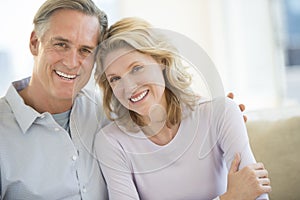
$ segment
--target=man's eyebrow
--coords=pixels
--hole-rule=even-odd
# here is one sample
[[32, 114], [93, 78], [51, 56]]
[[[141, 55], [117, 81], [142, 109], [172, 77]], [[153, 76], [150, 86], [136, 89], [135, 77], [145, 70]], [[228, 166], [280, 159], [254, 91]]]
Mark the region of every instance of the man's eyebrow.
[[[50, 40], [53, 41], [59, 41], [69, 43], [71, 43], [70, 40], [64, 38], [59, 36], [55, 37], [54, 37]], [[81, 46], [82, 48], [91, 49], [92, 50], [96, 48], [96, 46], [93, 46], [83, 45]]]
[[71, 42], [69, 40], [59, 36], [57, 37], [55, 37], [51, 38], [51, 41], [58, 41], [69, 42], [67, 43]]
[[96, 47], [97, 46], [90, 46], [84, 45], [81, 47], [88, 49], [94, 50]]

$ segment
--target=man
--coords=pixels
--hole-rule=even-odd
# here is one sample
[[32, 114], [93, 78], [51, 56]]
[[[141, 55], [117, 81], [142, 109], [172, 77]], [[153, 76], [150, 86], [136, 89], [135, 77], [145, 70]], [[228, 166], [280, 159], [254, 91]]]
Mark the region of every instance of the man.
[[79, 199], [88, 200], [107, 199], [105, 184], [100, 170], [96, 160], [93, 156], [92, 148], [95, 132], [106, 123], [101, 110], [101, 105], [98, 100], [93, 94], [83, 89], [90, 77], [94, 63], [94, 51], [104, 33], [107, 28], [107, 16], [90, 0], [47, 0], [40, 8], [34, 18], [34, 29], [31, 34], [30, 41], [30, 49], [34, 59], [34, 65], [31, 77], [13, 83], [5, 96], [0, 101], [0, 199], [70, 199], [74, 200]]

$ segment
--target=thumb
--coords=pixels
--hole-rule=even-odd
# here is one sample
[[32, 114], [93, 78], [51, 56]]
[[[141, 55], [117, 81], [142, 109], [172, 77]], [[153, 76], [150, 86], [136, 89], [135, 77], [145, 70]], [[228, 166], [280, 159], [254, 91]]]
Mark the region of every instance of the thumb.
[[239, 165], [241, 160], [240, 155], [239, 153], [236, 153], [231, 165], [229, 172], [229, 173], [233, 173], [238, 171]]

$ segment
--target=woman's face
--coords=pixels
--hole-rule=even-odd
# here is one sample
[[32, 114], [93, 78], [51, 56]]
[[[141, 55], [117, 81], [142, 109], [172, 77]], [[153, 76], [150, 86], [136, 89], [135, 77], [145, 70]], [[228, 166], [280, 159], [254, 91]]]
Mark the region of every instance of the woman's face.
[[165, 89], [165, 83], [162, 71], [164, 67], [158, 63], [150, 56], [139, 52], [135, 50], [130, 50], [122, 48], [111, 52], [107, 55], [103, 65], [106, 66], [105, 73], [107, 79], [112, 89], [114, 94], [123, 106], [143, 116], [149, 116], [152, 107], [158, 105], [166, 109], [166, 101], [164, 93]]

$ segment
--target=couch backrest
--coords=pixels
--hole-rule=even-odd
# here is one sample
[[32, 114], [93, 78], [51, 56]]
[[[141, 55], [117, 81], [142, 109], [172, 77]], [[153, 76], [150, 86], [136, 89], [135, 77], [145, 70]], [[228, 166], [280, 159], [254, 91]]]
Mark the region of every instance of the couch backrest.
[[300, 117], [293, 117], [285, 120], [269, 121], [251, 121], [246, 123], [251, 146], [257, 161], [263, 162], [269, 173], [269, 176], [271, 180], [272, 191], [270, 194], [270, 200], [300, 200]]

